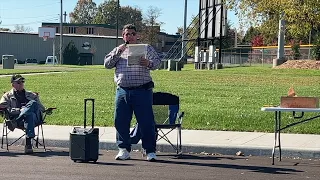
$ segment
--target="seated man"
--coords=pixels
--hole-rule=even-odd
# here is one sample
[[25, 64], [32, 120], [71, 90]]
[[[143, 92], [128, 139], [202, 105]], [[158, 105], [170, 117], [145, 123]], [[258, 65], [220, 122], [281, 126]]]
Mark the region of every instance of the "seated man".
[[18, 74], [12, 76], [11, 81], [12, 85], [12, 89], [4, 94], [0, 100], [0, 107], [4, 107], [8, 110], [10, 119], [7, 123], [8, 128], [12, 131], [16, 128], [25, 129], [26, 131], [26, 138], [25, 153], [33, 153], [32, 146], [32, 140], [35, 136], [34, 128], [42, 123], [42, 114], [45, 110], [45, 107], [41, 103], [37, 94], [25, 90], [24, 87], [25, 78]]

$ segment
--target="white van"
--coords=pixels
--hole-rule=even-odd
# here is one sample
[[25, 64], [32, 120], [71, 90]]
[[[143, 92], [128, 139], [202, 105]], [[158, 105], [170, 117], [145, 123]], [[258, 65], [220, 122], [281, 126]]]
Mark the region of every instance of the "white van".
[[[53, 56], [47, 56], [45, 64], [53, 64]], [[55, 55], [55, 59], [54, 64], [58, 64], [57, 58]]]

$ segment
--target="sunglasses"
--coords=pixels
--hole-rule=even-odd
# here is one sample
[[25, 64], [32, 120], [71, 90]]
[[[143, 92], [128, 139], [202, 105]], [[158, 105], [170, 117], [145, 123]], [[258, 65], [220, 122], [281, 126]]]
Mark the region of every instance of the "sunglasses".
[[23, 81], [18, 81], [15, 83], [19, 84], [23, 84], [25, 82]]
[[135, 36], [136, 36], [136, 33], [134, 32], [130, 33], [125, 34], [126, 37], [130, 36], [128, 35]]

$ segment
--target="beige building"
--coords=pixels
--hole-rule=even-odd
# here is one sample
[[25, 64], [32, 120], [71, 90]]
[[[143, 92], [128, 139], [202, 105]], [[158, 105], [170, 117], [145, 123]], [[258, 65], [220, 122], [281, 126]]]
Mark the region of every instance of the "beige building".
[[[105, 36], [116, 36], [116, 27], [106, 24], [81, 24], [67, 23], [63, 23], [63, 34], [78, 35], [84, 35]], [[180, 35], [171, 35], [163, 32], [159, 32], [158, 35], [158, 42], [160, 42], [156, 44], [154, 48], [159, 52], [167, 52], [171, 49], [176, 49], [176, 51], [180, 51], [178, 50], [181, 49], [181, 42], [174, 43], [181, 38], [180, 37]], [[60, 33], [60, 24], [58, 23], [42, 23], [42, 27], [47, 27], [56, 28], [56, 33]], [[118, 34], [121, 39], [122, 33], [120, 29]], [[159, 29], [161, 28], [159, 27], [155, 27]], [[173, 47], [174, 44], [176, 45]]]
[[[95, 35], [100, 36], [98, 35], [105, 36], [116, 36], [116, 28], [113, 26], [105, 24], [80, 24], [68, 23], [64, 23], [63, 26], [63, 33], [66, 34], [71, 34], [90, 35]], [[42, 27], [47, 27], [56, 28], [56, 33], [60, 33], [60, 24], [58, 23], [42, 23]], [[119, 31], [119, 35], [121, 36], [121, 31]]]

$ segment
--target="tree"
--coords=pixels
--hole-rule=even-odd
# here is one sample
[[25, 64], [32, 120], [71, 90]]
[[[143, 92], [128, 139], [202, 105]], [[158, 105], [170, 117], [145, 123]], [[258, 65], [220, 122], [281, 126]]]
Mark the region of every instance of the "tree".
[[264, 44], [264, 40], [262, 36], [260, 35], [256, 35], [258, 36], [253, 37], [251, 43], [253, 47], [257, 47], [265, 45]]
[[26, 27], [22, 25], [15, 25], [13, 32], [30, 32], [34, 30], [30, 27]]
[[253, 38], [259, 35], [260, 34], [259, 29], [252, 26], [246, 31], [244, 38], [242, 40], [241, 44], [247, 44], [252, 43]]
[[158, 34], [160, 31], [161, 27], [164, 23], [158, 20], [161, 14], [161, 9], [157, 8], [158, 7], [149, 6], [144, 18], [143, 19], [143, 25], [144, 23], [143, 29], [141, 35], [141, 40], [146, 43], [148, 43], [152, 45], [154, 45], [159, 42], [158, 38]]
[[316, 36], [315, 39], [314, 46], [312, 48], [312, 58], [313, 58], [318, 61], [320, 60], [320, 37], [318, 36]]
[[[10, 29], [8, 28], [0, 28], [0, 31], [10, 31]], [[2, 22], [0, 19], [0, 26]]]
[[8, 28], [0, 28], [0, 31], [10, 31], [10, 29]]
[[[110, 1], [105, 1], [98, 6], [97, 11], [96, 17], [94, 19], [94, 23], [97, 24], [109, 24], [115, 26], [116, 26], [117, 10], [117, 3], [116, 1], [108, 0]], [[119, 14], [120, 15], [121, 15], [120, 11]]]
[[78, 65], [79, 63], [79, 57], [78, 50], [75, 45], [73, 41], [70, 41], [66, 47], [65, 48], [63, 52], [63, 54], [64, 64], [73, 65]]
[[176, 34], [178, 34], [182, 35], [183, 33], [183, 27], [177, 27], [177, 31]]
[[222, 40], [222, 48], [225, 49], [229, 48], [234, 47], [235, 37], [235, 33], [237, 33], [236, 30], [232, 29], [231, 30], [231, 25], [230, 21], [227, 21], [226, 24], [226, 33]]
[[278, 23], [281, 16], [282, 12], [284, 12], [284, 19], [286, 22], [286, 37], [289, 36], [296, 39], [300, 39], [308, 36], [309, 32], [314, 27], [320, 27], [320, 10], [319, 12], [320, 4], [318, 1], [312, 0], [261, 0], [227, 0], [228, 7], [234, 10], [238, 14], [240, 21], [241, 26], [254, 25], [261, 26], [260, 30], [265, 39], [268, 43], [272, 43], [277, 38], [278, 30]]
[[141, 9], [137, 8], [135, 8], [128, 6], [124, 6], [123, 8], [122, 6], [120, 12], [124, 15], [119, 16], [119, 23], [121, 26], [119, 27], [121, 27], [127, 24], [134, 24], [136, 26], [137, 30], [137, 31], [141, 31], [143, 28], [143, 20], [142, 13]]
[[96, 15], [97, 11], [96, 3], [95, 3], [91, 0], [78, 0], [76, 7], [75, 6], [74, 11], [69, 14], [71, 23], [88, 24], [92, 24]]
[[[117, 2], [112, 0], [111, 1], [109, 0], [110, 1], [105, 1], [98, 6], [96, 17], [95, 17], [93, 22], [96, 24], [108, 24], [113, 26], [116, 27], [117, 23]], [[119, 7], [119, 13], [118, 11], [119, 17], [119, 28], [120, 28], [127, 24], [135, 24], [139, 32], [142, 28], [142, 13], [140, 9], [131, 7], [129, 6], [125, 6], [123, 7]]]

